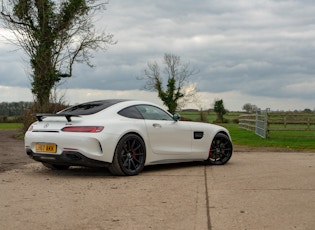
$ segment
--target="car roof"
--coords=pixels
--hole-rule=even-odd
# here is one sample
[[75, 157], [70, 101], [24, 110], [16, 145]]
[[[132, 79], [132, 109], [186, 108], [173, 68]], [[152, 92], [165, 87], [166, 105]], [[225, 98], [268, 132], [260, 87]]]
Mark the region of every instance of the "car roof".
[[[149, 102], [141, 101], [126, 99], [108, 99], [106, 100], [100, 100], [87, 102], [72, 106], [61, 111], [59, 113], [63, 114], [80, 115], [89, 115], [97, 113], [105, 109], [113, 106], [114, 105], [124, 103], [122, 104], [128, 105], [141, 104], [149, 104], [153, 105], [153, 104]], [[127, 102], [125, 103], [122, 102]]]

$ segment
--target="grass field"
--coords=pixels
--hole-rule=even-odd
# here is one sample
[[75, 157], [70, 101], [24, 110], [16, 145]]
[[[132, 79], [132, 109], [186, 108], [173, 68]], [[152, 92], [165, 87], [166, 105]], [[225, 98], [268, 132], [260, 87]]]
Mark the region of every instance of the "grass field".
[[[270, 134], [270, 138], [264, 139], [256, 135], [254, 132], [242, 129], [240, 129], [237, 123], [233, 123], [233, 121], [236, 121], [241, 113], [237, 112], [232, 112], [225, 115], [224, 118], [228, 120], [230, 123], [218, 124], [225, 127], [229, 130], [232, 137], [234, 144], [239, 145], [253, 147], [269, 147], [282, 148], [296, 150], [315, 150], [315, 133], [310, 131], [301, 132], [283, 131], [274, 131]], [[180, 113], [185, 119], [190, 119], [194, 121], [200, 121], [201, 119], [200, 112], [182, 112]], [[212, 124], [216, 119], [216, 114], [212, 112], [206, 114], [207, 116], [207, 121]], [[309, 137], [312, 135], [314, 137]]]
[[283, 130], [281, 135], [277, 132], [273, 132], [273, 136], [267, 139], [264, 139], [256, 135], [254, 132], [238, 128], [238, 124], [220, 124], [225, 127], [229, 130], [232, 137], [234, 144], [253, 147], [269, 147], [282, 148], [296, 150], [315, 150], [315, 138], [303, 137], [297, 137], [299, 136], [291, 137], [288, 133], [285, 137]]
[[0, 130], [4, 130], [15, 129], [21, 129], [23, 128], [23, 124], [21, 123], [0, 123]]

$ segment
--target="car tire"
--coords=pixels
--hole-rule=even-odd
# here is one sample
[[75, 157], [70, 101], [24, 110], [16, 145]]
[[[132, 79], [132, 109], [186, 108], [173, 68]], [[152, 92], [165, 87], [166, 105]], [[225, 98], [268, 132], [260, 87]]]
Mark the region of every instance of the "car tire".
[[146, 156], [146, 151], [145, 144], [141, 137], [135, 134], [127, 134], [121, 138], [116, 147], [112, 163], [108, 168], [111, 173], [115, 175], [126, 175], [131, 176], [139, 174], [143, 170], [145, 162]]
[[232, 155], [233, 149], [232, 143], [229, 137], [226, 135], [222, 133], [218, 133], [214, 138], [211, 144], [209, 152], [209, 156], [207, 160], [206, 159], [206, 163], [214, 165], [223, 165], [227, 163], [230, 159]]
[[69, 169], [70, 166], [64, 165], [59, 165], [53, 164], [42, 162], [42, 164], [46, 167], [50, 169], [57, 170], [65, 170]]

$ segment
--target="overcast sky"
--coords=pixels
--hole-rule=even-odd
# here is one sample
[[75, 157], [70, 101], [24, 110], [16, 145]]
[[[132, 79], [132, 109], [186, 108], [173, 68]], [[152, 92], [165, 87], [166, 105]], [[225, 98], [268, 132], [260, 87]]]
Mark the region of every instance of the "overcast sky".
[[[98, 99], [118, 97], [144, 99], [161, 104], [155, 93], [148, 93], [140, 91], [145, 83], [136, 79], [143, 74], [148, 61], [161, 61], [165, 53], [172, 53], [180, 56], [183, 62], [189, 62], [191, 66], [199, 70], [199, 73], [191, 78], [191, 83], [195, 84], [199, 92], [197, 104], [188, 107], [208, 108], [212, 106], [215, 99], [223, 99], [225, 106], [228, 110], [241, 110], [245, 103], [254, 104], [263, 109], [268, 108], [274, 110], [315, 109], [315, 2], [311, 0], [197, 0], [160, 1], [140, 0], [135, 1], [125, 0], [110, 0], [106, 10], [97, 18], [96, 27], [113, 34], [118, 43], [106, 51], [96, 52], [92, 61], [95, 66], [93, 69], [82, 65], [74, 65], [74, 76], [61, 86], [66, 89], [65, 96], [69, 103]], [[31, 101], [28, 59], [21, 51], [17, 51], [0, 36], [0, 101]], [[6, 32], [1, 30], [2, 35]]]

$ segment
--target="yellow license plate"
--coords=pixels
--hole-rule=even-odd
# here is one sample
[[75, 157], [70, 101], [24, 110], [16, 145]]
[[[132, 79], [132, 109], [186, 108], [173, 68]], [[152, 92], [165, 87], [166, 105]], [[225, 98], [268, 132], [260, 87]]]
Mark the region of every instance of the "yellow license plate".
[[52, 153], [56, 153], [57, 149], [57, 148], [56, 144], [44, 143], [37, 143], [35, 146], [36, 153], [37, 152], [41, 152]]

